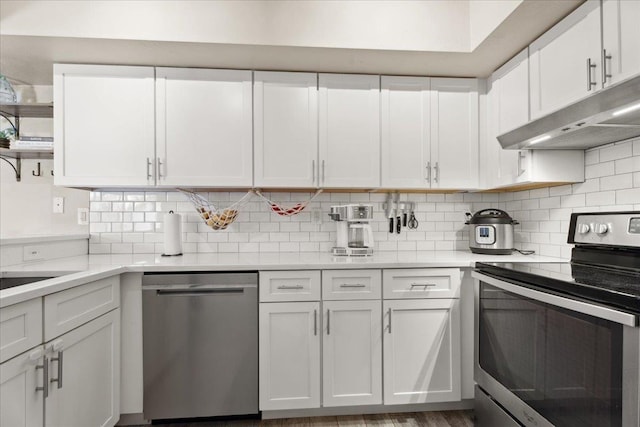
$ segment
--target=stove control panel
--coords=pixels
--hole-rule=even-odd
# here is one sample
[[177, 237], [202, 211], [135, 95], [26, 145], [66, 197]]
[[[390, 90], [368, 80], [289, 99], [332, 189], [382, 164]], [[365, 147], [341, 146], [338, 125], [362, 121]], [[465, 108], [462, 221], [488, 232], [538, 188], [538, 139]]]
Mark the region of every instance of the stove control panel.
[[640, 247], [640, 212], [615, 212], [611, 213], [578, 213], [572, 215], [569, 240], [570, 243], [620, 246]]

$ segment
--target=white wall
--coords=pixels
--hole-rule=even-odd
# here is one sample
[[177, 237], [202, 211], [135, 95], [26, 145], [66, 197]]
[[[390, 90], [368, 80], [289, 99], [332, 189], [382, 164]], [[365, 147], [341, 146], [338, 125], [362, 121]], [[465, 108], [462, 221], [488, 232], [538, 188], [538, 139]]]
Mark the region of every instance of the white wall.
[[469, 7], [469, 26], [470, 30], [469, 37], [469, 47], [471, 51], [478, 46], [521, 4], [523, 0], [475, 0], [470, 2]]
[[[22, 160], [22, 182], [16, 182], [14, 170], [4, 161], [0, 161], [0, 238], [40, 235], [88, 233], [88, 225], [77, 225], [77, 208], [89, 206], [89, 192], [53, 186], [53, 160]], [[19, 101], [44, 102], [52, 102], [52, 87], [48, 86], [29, 87], [25, 86], [14, 86]], [[22, 135], [43, 136], [52, 136], [52, 119], [22, 119], [21, 124]], [[53, 197], [64, 197], [65, 207], [62, 214], [52, 212]], [[39, 161], [41, 165], [42, 176], [37, 177], [32, 175]], [[0, 117], [0, 128], [3, 129], [9, 126], [4, 119]], [[8, 160], [15, 165], [17, 160]]]
[[4, 35], [13, 35], [167, 41], [230, 44], [391, 50], [469, 52], [469, 1], [460, 1], [316, 1], [105, 1], [3, 1], [0, 13], [0, 32]]

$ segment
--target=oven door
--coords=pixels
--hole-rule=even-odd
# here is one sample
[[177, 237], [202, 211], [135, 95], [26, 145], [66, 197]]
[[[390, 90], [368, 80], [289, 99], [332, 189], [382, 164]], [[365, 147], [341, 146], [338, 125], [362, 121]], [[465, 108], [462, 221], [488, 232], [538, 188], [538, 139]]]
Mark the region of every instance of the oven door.
[[[631, 314], [530, 288], [475, 272], [475, 361], [474, 378], [478, 385], [520, 422], [526, 426], [576, 426], [584, 427], [640, 426], [638, 395], [640, 376], [640, 328], [636, 327], [636, 317]], [[478, 425], [483, 426], [482, 420], [478, 418]]]

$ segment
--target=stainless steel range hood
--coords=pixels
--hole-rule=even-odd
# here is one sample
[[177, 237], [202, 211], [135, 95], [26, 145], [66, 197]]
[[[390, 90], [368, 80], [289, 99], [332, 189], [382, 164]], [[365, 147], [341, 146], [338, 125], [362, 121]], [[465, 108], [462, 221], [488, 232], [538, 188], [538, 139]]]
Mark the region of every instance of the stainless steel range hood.
[[640, 136], [640, 75], [618, 83], [591, 95], [562, 109], [530, 122], [498, 137], [499, 142], [504, 149], [584, 149], [622, 140]]

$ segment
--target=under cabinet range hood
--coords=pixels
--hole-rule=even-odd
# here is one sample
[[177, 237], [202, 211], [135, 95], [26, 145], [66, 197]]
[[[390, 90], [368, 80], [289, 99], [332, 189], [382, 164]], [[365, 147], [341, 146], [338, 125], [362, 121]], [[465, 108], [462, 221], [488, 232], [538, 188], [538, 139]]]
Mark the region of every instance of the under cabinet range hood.
[[640, 136], [640, 75], [618, 83], [591, 95], [564, 108], [532, 121], [520, 127], [499, 136], [498, 140], [504, 149], [584, 149]]

